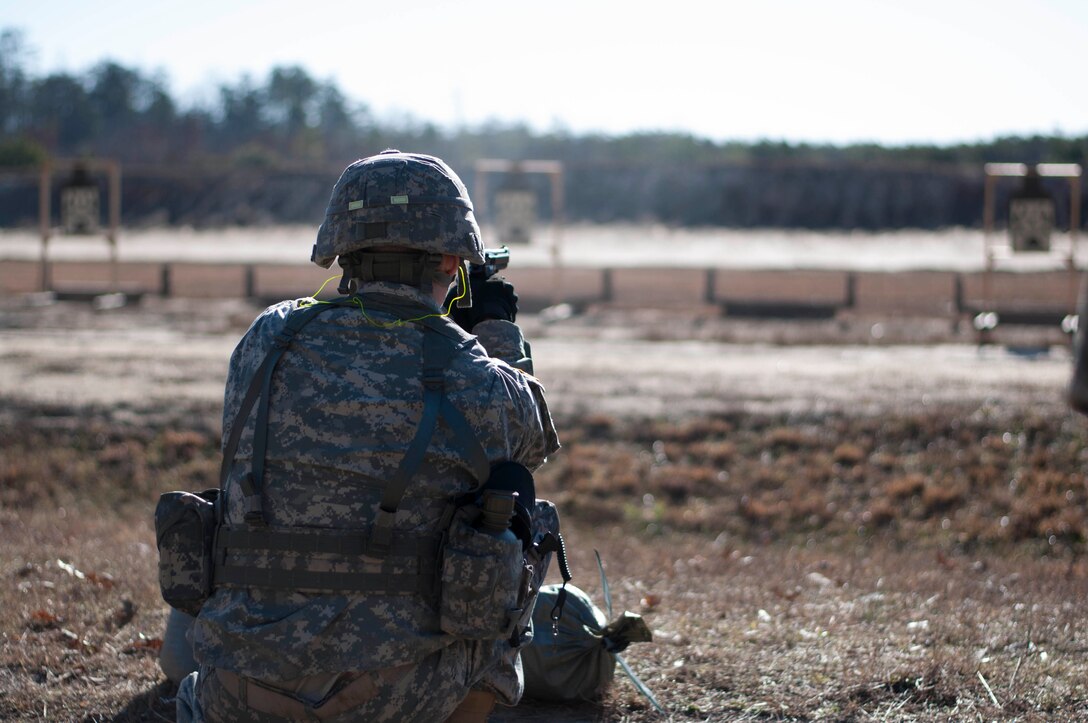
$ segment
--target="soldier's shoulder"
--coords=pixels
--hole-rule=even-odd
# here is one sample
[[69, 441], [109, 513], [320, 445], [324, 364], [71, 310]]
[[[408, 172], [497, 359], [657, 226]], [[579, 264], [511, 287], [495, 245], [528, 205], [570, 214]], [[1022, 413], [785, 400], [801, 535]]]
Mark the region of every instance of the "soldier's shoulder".
[[462, 346], [462, 353], [456, 355], [451, 364], [450, 371], [454, 376], [461, 377], [466, 386], [478, 388], [487, 385], [488, 381], [503, 380], [502, 387], [513, 394], [513, 389], [520, 389], [519, 394], [540, 386], [539, 382], [536, 378], [499, 357], [492, 355], [479, 340], [474, 339]]
[[239, 340], [235, 348], [232, 358], [237, 363], [252, 363], [254, 359], [259, 358], [270, 344], [272, 339], [284, 326], [287, 315], [296, 307], [297, 301], [287, 300], [269, 306], [256, 316], [246, 331]]
[[262, 321], [265, 323], [277, 323], [282, 325], [289, 314], [305, 305], [313, 304], [313, 299], [288, 299], [276, 303], [269, 306], [257, 317], [257, 321]]
[[286, 300], [278, 302], [269, 306], [256, 316], [247, 331], [247, 336], [252, 336], [266, 334], [274, 334], [283, 327], [289, 314], [300, 307], [301, 303], [312, 300], [300, 299], [302, 300]]

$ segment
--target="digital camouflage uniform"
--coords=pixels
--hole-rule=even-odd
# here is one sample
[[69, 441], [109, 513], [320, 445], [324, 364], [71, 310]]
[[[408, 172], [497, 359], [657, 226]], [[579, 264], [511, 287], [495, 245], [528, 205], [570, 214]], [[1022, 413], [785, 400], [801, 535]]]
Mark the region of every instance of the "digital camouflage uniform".
[[[494, 691], [500, 703], [516, 705], [523, 688], [520, 660], [506, 640], [468, 640], [443, 633], [433, 603], [419, 594], [315, 593], [251, 587], [218, 587], [202, 608], [192, 632], [193, 649], [201, 670], [184, 681], [178, 695], [179, 720], [275, 720], [246, 707], [238, 698], [246, 692], [227, 684], [214, 671], [229, 671], [280, 690], [295, 691], [311, 704], [351, 683], [378, 690], [368, 701], [328, 720], [386, 720], [443, 721], [471, 689]], [[263, 506], [269, 528], [362, 529], [373, 523], [385, 482], [393, 475], [416, 431], [422, 412], [421, 351], [423, 332], [417, 323], [396, 324], [396, 316], [377, 309], [382, 303], [413, 308], [421, 315], [442, 313], [432, 297], [408, 285], [370, 281], [356, 292], [363, 305], [330, 309], [316, 316], [294, 339], [275, 369], [271, 390]], [[453, 356], [445, 372], [445, 397], [465, 415], [491, 463], [512, 460], [534, 470], [559, 446], [540, 383], [519, 368], [528, 364], [520, 328], [511, 322], [488, 319], [471, 330], [479, 340]], [[395, 532], [416, 535], [438, 534], [452, 507], [452, 499], [480, 486], [450, 429], [439, 423], [395, 517]], [[268, 308], [251, 326], [231, 356], [224, 402], [224, 441], [251, 380], [297, 301], [286, 301]], [[252, 466], [253, 418], [250, 414], [227, 479], [224, 524], [243, 525], [243, 498], [240, 481]], [[365, 572], [398, 574], [395, 560], [363, 557]], [[328, 257], [313, 260], [328, 266]]]

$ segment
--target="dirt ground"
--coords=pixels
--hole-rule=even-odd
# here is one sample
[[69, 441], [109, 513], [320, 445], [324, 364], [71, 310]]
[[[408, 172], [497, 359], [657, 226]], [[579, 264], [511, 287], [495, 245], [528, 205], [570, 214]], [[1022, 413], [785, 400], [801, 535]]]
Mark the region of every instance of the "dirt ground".
[[[975, 347], [943, 321], [848, 319], [803, 323], [726, 321], [709, 315], [598, 308], [573, 317], [545, 313], [524, 319], [565, 445], [540, 475], [540, 487], [563, 511], [576, 582], [601, 602], [593, 550], [603, 555], [616, 606], [646, 615], [656, 639], [624, 654], [675, 720], [1088, 720], [1086, 564], [1080, 555], [1086, 534], [1085, 426], [1061, 401], [1070, 368], [1069, 352], [1059, 344]], [[0, 720], [172, 720], [173, 690], [155, 664], [167, 610], [157, 593], [150, 513], [160, 491], [211, 486], [214, 480], [222, 386], [230, 350], [257, 310], [243, 302], [156, 301], [105, 311], [73, 302], [33, 308], [11, 296], [0, 301], [0, 545], [0, 609]], [[563, 707], [531, 701], [493, 717], [496, 721], [647, 721], [664, 719], [620, 676], [603, 701]]]
[[[629, 418], [683, 418], [739, 409], [764, 412], [849, 410], [852, 414], [913, 411], [948, 403], [982, 404], [988, 400], [1012, 407], [1060, 407], [1071, 361], [1064, 337], [1051, 331], [1015, 329], [1005, 332], [1015, 346], [976, 346], [973, 335], [943, 319], [910, 318], [889, 320], [859, 317], [803, 322], [723, 319], [702, 308], [691, 312], [598, 308], [570, 317], [545, 313], [526, 317], [522, 323], [532, 343], [536, 367], [557, 413], [582, 414], [593, 411]], [[35, 403], [102, 406], [115, 415], [158, 413], [165, 405], [220, 404], [229, 353], [259, 309], [241, 300], [200, 301], [147, 297], [140, 303], [108, 311], [97, 311], [88, 303], [56, 303], [34, 308], [16, 297], [0, 297], [0, 388], [5, 398]]]

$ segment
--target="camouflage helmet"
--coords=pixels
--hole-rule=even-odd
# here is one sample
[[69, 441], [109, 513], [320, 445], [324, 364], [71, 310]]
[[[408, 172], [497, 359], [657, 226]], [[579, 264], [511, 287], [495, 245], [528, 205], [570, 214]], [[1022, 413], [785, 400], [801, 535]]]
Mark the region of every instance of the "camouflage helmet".
[[387, 150], [377, 155], [358, 160], [348, 166], [335, 185], [310, 260], [327, 269], [337, 256], [373, 246], [401, 246], [434, 253], [455, 255], [475, 263], [484, 263], [481, 235], [466, 188], [454, 171], [440, 159], [426, 155]]

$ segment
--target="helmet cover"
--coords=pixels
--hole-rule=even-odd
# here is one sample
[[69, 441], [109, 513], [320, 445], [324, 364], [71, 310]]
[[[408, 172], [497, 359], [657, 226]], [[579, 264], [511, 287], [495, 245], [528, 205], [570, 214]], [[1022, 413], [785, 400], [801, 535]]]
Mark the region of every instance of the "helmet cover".
[[377, 155], [358, 160], [347, 167], [335, 185], [310, 260], [327, 269], [338, 255], [377, 246], [399, 246], [439, 254], [451, 254], [476, 263], [484, 263], [481, 235], [466, 188], [454, 171], [440, 159], [432, 156], [388, 150]]

